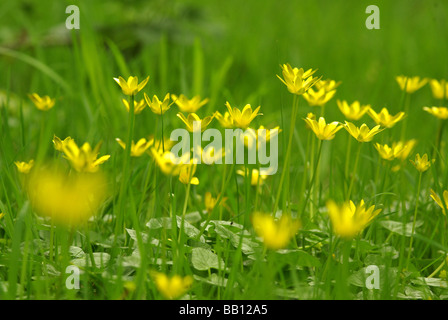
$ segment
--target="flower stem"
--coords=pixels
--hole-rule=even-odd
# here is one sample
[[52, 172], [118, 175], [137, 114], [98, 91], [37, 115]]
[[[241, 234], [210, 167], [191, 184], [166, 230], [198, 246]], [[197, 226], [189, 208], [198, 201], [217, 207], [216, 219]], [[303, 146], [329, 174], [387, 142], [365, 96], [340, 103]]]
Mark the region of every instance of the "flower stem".
[[[289, 165], [292, 146], [292, 143], [294, 132], [296, 120], [298, 109], [298, 99], [297, 95], [294, 95], [293, 102], [292, 115], [290, 128], [288, 142], [287, 150], [284, 162], [284, 165], [280, 180], [279, 187], [277, 191], [275, 203], [273, 209], [273, 213], [274, 215], [277, 209], [280, 197], [280, 194], [284, 186], [283, 185], [284, 180], [287, 172], [289, 173]], [[287, 190], [283, 191], [286, 192]]]
[[421, 185], [422, 176], [422, 172], [419, 173], [419, 178], [418, 183], [416, 197], [416, 202], [415, 206], [414, 215], [413, 221], [409, 247], [408, 254], [407, 258], [406, 269], [408, 269], [413, 244], [413, 240], [416, 222], [417, 214], [418, 211], [419, 197]]
[[134, 117], [135, 119], [134, 110], [134, 95], [129, 96], [129, 106], [128, 129], [127, 144], [126, 144], [124, 161], [122, 175], [122, 182], [120, 188], [118, 207], [119, 210], [117, 220], [115, 231], [117, 235], [123, 227], [124, 213], [124, 198], [126, 190], [129, 180], [129, 168], [131, 153], [131, 149], [132, 141], [134, 130]]
[[352, 177], [349, 187], [348, 192], [346, 198], [347, 201], [351, 199], [350, 198], [354, 182], [356, 176], [357, 170], [360, 154], [362, 143], [359, 143], [356, 155], [355, 162], [353, 170]]
[[[314, 165], [313, 175], [311, 178], [310, 185], [309, 183], [308, 189], [307, 196], [304, 202], [302, 209], [301, 216], [303, 216], [305, 210], [308, 202], [312, 193], [312, 189], [316, 179], [317, 171], [318, 166], [319, 168], [319, 163], [320, 161], [322, 148], [323, 142], [322, 140], [319, 140], [319, 144], [317, 157], [315, 167]], [[312, 212], [310, 212], [310, 218], [312, 221], [313, 217]]]

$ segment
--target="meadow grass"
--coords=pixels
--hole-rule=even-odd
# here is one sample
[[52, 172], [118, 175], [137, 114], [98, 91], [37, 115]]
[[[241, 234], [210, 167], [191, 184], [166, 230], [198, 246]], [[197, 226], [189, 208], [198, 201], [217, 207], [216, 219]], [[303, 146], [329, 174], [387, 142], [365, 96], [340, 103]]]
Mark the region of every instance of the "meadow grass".
[[[446, 106], [446, 99], [435, 100], [428, 85], [409, 95], [400, 89], [395, 76], [404, 75], [448, 80], [447, 5], [443, 0], [376, 2], [381, 11], [381, 30], [367, 30], [365, 8], [372, 3], [363, 1], [244, 1], [229, 0], [224, 2], [190, 1], [136, 1], [130, 6], [118, 1], [80, 3], [81, 30], [65, 29], [65, 7], [71, 3], [8, 1], [0, 3], [0, 70], [0, 209], [0, 291], [2, 299], [447, 299], [447, 217], [430, 195], [431, 188], [443, 199], [443, 191], [448, 189], [448, 179], [445, 122], [423, 110], [423, 106]], [[157, 139], [167, 138], [173, 129], [184, 127], [175, 104], [161, 116], [146, 109], [138, 115], [127, 112], [121, 100], [140, 101], [145, 93], [163, 98], [167, 92], [210, 99], [197, 113], [202, 117], [226, 111], [225, 101], [242, 109], [246, 103], [262, 109], [250, 126], [280, 127], [278, 174], [250, 183], [257, 165], [197, 165], [198, 185], [180, 183], [178, 176], [165, 175], [149, 151], [136, 158], [114, 140], [131, 141], [152, 135]], [[76, 176], [64, 155], [54, 149], [54, 135], [63, 139], [70, 136], [78, 143], [102, 144], [98, 156], [111, 155], [100, 167], [107, 177], [107, 195], [94, 218], [78, 227], [63, 226], [37, 214], [27, 191], [27, 175], [18, 171], [14, 161], [36, 160], [35, 168], [51, 159]], [[377, 113], [385, 106], [393, 115], [405, 110], [405, 119], [377, 134], [371, 142], [357, 142], [345, 129], [339, 130], [331, 141], [319, 140], [303, 120], [311, 112], [329, 122], [347, 120], [337, 107], [337, 99], [370, 104]], [[310, 107], [302, 96], [290, 94], [280, 79], [284, 62], [294, 67], [318, 69], [314, 76], [341, 81], [335, 96], [323, 107]], [[347, 240], [339, 235], [329, 217], [328, 200], [340, 203], [350, 199], [382, 210], [361, 233]], [[283, 248], [270, 248], [254, 229], [253, 218], [257, 211], [279, 218], [284, 214], [300, 220], [300, 228]], [[403, 162], [383, 160], [373, 145], [415, 139], [418, 143]], [[125, 96], [113, 78], [135, 76], [141, 81], [149, 75], [149, 83], [134, 97]], [[57, 99], [53, 108], [40, 112], [26, 95], [35, 92]], [[171, 297], [157, 285], [162, 274], [181, 277]], [[426, 172], [419, 172], [410, 162], [418, 152], [436, 160]], [[77, 266], [80, 270], [80, 289], [68, 289], [66, 266]], [[366, 288], [367, 266], [379, 267], [379, 289]], [[205, 194], [209, 191], [218, 202], [211, 210], [206, 210]], [[375, 122], [367, 114], [354, 124], [375, 127]], [[222, 129], [216, 118], [209, 127]]]

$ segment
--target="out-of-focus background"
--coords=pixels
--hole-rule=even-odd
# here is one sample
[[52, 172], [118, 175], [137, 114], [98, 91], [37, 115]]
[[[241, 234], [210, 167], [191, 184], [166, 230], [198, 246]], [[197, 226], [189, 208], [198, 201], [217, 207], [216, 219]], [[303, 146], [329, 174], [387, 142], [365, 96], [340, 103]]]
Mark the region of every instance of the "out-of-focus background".
[[[101, 117], [103, 134], [114, 136], [113, 130], [122, 122], [110, 112], [121, 108], [116, 102], [120, 96], [112, 77], [134, 75], [141, 77], [151, 76], [147, 93], [162, 96], [167, 92], [202, 95], [211, 99], [204, 112], [223, 111], [225, 100], [240, 107], [247, 103], [262, 106], [264, 124], [277, 124], [281, 121], [280, 110], [290, 105], [290, 96], [276, 76], [281, 73], [279, 64], [288, 62], [293, 66], [318, 69], [316, 74], [342, 82], [335, 98], [326, 106], [329, 120], [344, 120], [336, 105], [336, 99], [357, 100], [370, 105], [378, 111], [384, 106], [397, 113], [402, 95], [394, 78], [398, 75], [419, 76], [439, 79], [448, 77], [448, 2], [440, 0], [357, 1], [303, 0], [299, 1], [234, 1], [174, 1], [168, 0], [140, 1], [49, 1], [14, 0], [0, 2], [0, 71], [0, 92], [7, 91], [20, 97], [34, 91], [65, 99], [66, 114], [61, 116], [61, 135], [75, 125], [89, 131], [88, 123], [81, 124], [70, 121], [74, 115], [92, 120], [96, 116]], [[412, 97], [410, 123], [421, 124], [422, 119], [428, 119], [428, 127], [433, 127], [432, 118], [422, 110], [421, 106], [437, 104], [427, 86]], [[81, 11], [80, 30], [68, 31], [65, 25], [67, 17], [66, 6], [76, 4]], [[364, 24], [367, 18], [366, 7], [373, 4], [380, 8], [380, 30], [368, 30]], [[303, 99], [301, 116], [312, 110]], [[422, 132], [423, 137], [429, 137], [433, 133], [430, 129], [426, 135]]]

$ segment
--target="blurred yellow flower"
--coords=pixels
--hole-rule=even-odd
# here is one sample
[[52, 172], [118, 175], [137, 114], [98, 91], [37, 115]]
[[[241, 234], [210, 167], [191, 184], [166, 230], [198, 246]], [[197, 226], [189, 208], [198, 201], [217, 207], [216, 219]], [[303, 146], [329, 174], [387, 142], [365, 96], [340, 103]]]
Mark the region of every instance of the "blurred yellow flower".
[[199, 181], [197, 177], [193, 177], [196, 171], [197, 164], [188, 164], [182, 166], [179, 173], [179, 181], [184, 184], [186, 185], [190, 184], [194, 185], [198, 185]]
[[52, 141], [53, 142], [55, 150], [62, 152], [63, 151], [63, 147], [67, 145], [69, 142], [73, 140], [70, 136], [65, 138], [66, 139], [62, 140], [58, 137], [55, 134]]
[[318, 70], [309, 69], [305, 72], [303, 68], [297, 69], [299, 68], [293, 68], [288, 64], [281, 65], [282, 70], [283, 80], [280, 76], [276, 75], [286, 86], [289, 92], [297, 95], [301, 95], [306, 92], [318, 81], [322, 78], [313, 77], [312, 75]]
[[448, 99], [448, 85], [447, 81], [443, 79], [439, 81], [435, 79], [431, 79], [429, 82], [433, 96], [436, 99], [442, 100], [443, 98]]
[[[145, 109], [146, 105], [146, 103], [144, 99], [139, 100], [141, 101], [134, 101], [134, 114], [139, 114]], [[127, 111], [129, 112], [130, 108], [129, 107], [129, 103], [126, 99], [122, 99], [122, 101]]]
[[246, 104], [242, 111], [235, 107], [232, 108], [229, 103], [230, 102], [226, 102], [226, 105], [234, 126], [238, 128], [245, 129], [249, 126], [253, 119], [259, 115], [262, 115], [262, 113], [258, 113], [260, 106], [253, 110], [252, 109], [250, 104]]
[[233, 120], [229, 112], [225, 112], [223, 116], [220, 112], [216, 111], [215, 113], [215, 117], [219, 122], [223, 128], [229, 128], [227, 129], [233, 128]]
[[270, 249], [276, 250], [281, 249], [286, 247], [300, 228], [302, 226], [298, 220], [293, 220], [288, 214], [283, 214], [277, 221], [272, 215], [258, 212], [255, 212], [252, 216], [252, 222], [254, 229], [258, 236], [262, 238], [265, 246]]
[[[417, 140], [413, 139], [406, 141], [400, 141], [396, 143], [397, 147], [399, 146], [397, 145], [402, 145], [402, 149], [404, 149], [398, 155], [397, 153], [397, 157], [401, 162], [401, 163], [391, 168], [392, 171], [395, 172], [401, 169], [406, 163], [404, 162], [409, 156], [417, 143]], [[395, 145], [391, 146], [394, 147], [394, 146]]]
[[446, 215], [446, 209], [448, 209], [448, 191], [446, 190], [443, 191], [443, 198], [444, 202], [443, 203], [440, 197], [439, 197], [433, 189], [431, 189], [430, 192], [430, 196], [437, 204], [441, 208], [444, 215]]
[[306, 118], [304, 119], [307, 124], [311, 130], [315, 133], [318, 139], [323, 140], [332, 140], [335, 136], [336, 132], [343, 128], [341, 127], [339, 122], [335, 121], [328, 124], [326, 124], [325, 118], [321, 117], [320, 117], [318, 121], [314, 120], [315, 119]]
[[154, 95], [152, 101], [146, 93], [144, 93], [144, 97], [146, 102], [153, 113], [160, 115], [164, 114], [166, 111], [170, 109], [171, 105], [172, 104], [169, 104], [170, 95], [171, 94], [167, 93], [164, 98], [161, 102], [156, 95]]
[[413, 93], [423, 87], [428, 81], [429, 80], [425, 78], [419, 79], [421, 78], [417, 76], [411, 77], [401, 76], [397, 76], [396, 79], [400, 88], [403, 92], [405, 89], [407, 93]]
[[329, 79], [325, 79], [327, 80], [320, 80], [315, 83], [315, 87], [319, 90], [323, 88], [327, 92], [329, 92], [336, 89], [341, 83], [341, 81], [337, 81]]
[[381, 108], [383, 109], [379, 112], [381, 113], [377, 113], [371, 108], [369, 108], [367, 112], [369, 115], [375, 122], [377, 124], [387, 128], [391, 128], [398, 122], [404, 118], [405, 114], [404, 112], [400, 112], [398, 113], [394, 116], [392, 116], [386, 108]]
[[370, 109], [370, 105], [361, 105], [359, 101], [355, 101], [351, 104], [348, 104], [345, 100], [343, 101], [337, 100], [337, 104], [340, 110], [348, 120], [352, 120], [353, 121], [358, 120]]
[[[143, 155], [149, 147], [150, 147], [154, 144], [154, 140], [148, 140], [148, 142], [145, 138], [141, 138], [136, 144], [133, 140], [131, 146], [131, 156], [134, 157], [139, 157]], [[120, 146], [124, 149], [126, 149], [126, 145], [121, 139], [117, 138], [116, 139], [116, 140]]]
[[139, 92], [145, 87], [149, 79], [149, 76], [146, 78], [140, 83], [138, 83], [138, 77], [130, 76], [127, 81], [121, 76], [118, 77], [113, 79], [118, 83], [122, 90], [123, 94], [130, 96], [136, 95]]
[[161, 139], [155, 139], [153, 134], [149, 138], [149, 142], [151, 142], [151, 145], [157, 150], [162, 150], [164, 149], [166, 151], [170, 150], [176, 143], [176, 142], [171, 140], [170, 137], [164, 137], [163, 142], [163, 144]]
[[182, 276], [176, 275], [169, 277], [163, 273], [152, 271], [151, 275], [155, 283], [157, 288], [162, 295], [167, 299], [176, 299], [182, 296], [188, 291], [191, 286], [193, 282], [193, 278], [190, 276], [180, 277]]
[[[254, 146], [258, 149], [260, 143], [265, 143], [270, 141], [271, 137], [273, 137], [277, 135], [282, 131], [279, 126], [276, 127], [272, 129], [266, 129], [262, 124], [257, 130], [253, 129], [246, 131], [249, 133], [246, 135], [242, 135], [241, 138], [245, 141], [243, 141], [246, 147], [251, 148]], [[265, 130], [265, 133], [263, 134], [263, 130]]]
[[432, 106], [434, 107], [423, 107], [423, 111], [424, 110], [431, 114], [439, 119], [444, 120], [448, 119], [448, 108], [446, 107], [438, 107]]
[[26, 174], [27, 174], [30, 172], [34, 165], [34, 160], [30, 160], [29, 162], [20, 162], [18, 161], [14, 162], [19, 172]]
[[38, 109], [42, 111], [47, 111], [51, 109], [55, 104], [55, 99], [50, 98], [48, 95], [41, 97], [36, 93], [33, 93], [28, 95], [29, 97], [36, 107]]
[[166, 150], [163, 152], [161, 148], [159, 150], [153, 147], [150, 149], [150, 153], [154, 159], [156, 163], [162, 172], [167, 175], [171, 175], [175, 176], [179, 175], [180, 171], [184, 165], [188, 162], [186, 158], [184, 159], [178, 159], [178, 157], [171, 152]]
[[1, 212], [0, 213], [0, 221], [5, 215], [5, 213]]
[[386, 160], [391, 161], [395, 159], [395, 158], [399, 158], [404, 151], [406, 146], [403, 143], [399, 142], [398, 143], [394, 142], [390, 148], [387, 144], [382, 145], [378, 143], [375, 143], [374, 146], [377, 150], [379, 153], [380, 157]]
[[40, 216], [49, 217], [57, 224], [68, 226], [77, 226], [85, 223], [97, 212], [107, 195], [107, 185], [105, 177], [100, 173], [78, 174], [67, 174], [62, 170], [55, 167], [36, 168], [31, 174], [28, 186], [28, 195], [33, 208]]
[[375, 210], [375, 205], [371, 206], [367, 209], [363, 199], [357, 207], [352, 201], [345, 202], [341, 205], [336, 204], [334, 201], [330, 200], [327, 204], [328, 213], [331, 221], [334, 233], [342, 238], [351, 239], [364, 230], [369, 223], [381, 212], [381, 209]]
[[102, 143], [101, 142], [96, 145], [93, 150], [88, 142], [84, 143], [80, 149], [73, 139], [66, 142], [66, 144], [62, 144], [62, 152], [64, 153], [64, 157], [69, 161], [74, 169], [79, 172], [94, 172], [98, 171], [100, 165], [107, 161], [110, 157], [110, 155], [105, 155], [97, 159], [98, 154]]
[[373, 138], [373, 137], [384, 129], [380, 129], [380, 125], [378, 125], [369, 130], [368, 126], [366, 124], [362, 124], [359, 128], [354, 125], [353, 123], [349, 122], [346, 121], [343, 125], [344, 127], [357, 141], [362, 142], [368, 142], [374, 139]]
[[336, 91], [337, 90], [326, 91], [324, 87], [315, 91], [311, 87], [308, 91], [303, 94], [304, 99], [308, 102], [309, 106], [323, 106], [335, 95]]
[[[215, 150], [214, 146], [208, 146], [204, 149], [199, 145], [195, 147], [196, 149], [196, 154], [200, 155], [201, 159], [201, 163], [209, 165], [217, 163], [221, 164], [222, 163], [222, 159], [225, 155], [224, 147], [223, 149], [222, 146], [219, 150]], [[193, 160], [196, 161], [196, 159]]]
[[435, 158], [430, 161], [428, 159], [428, 155], [426, 154], [424, 154], [421, 158], [419, 153], [417, 153], [414, 161], [412, 160], [410, 160], [410, 161], [419, 172], [424, 172], [428, 170], [430, 168], [431, 164], [435, 162]]
[[[216, 205], [219, 198], [219, 196], [216, 198], [212, 197], [212, 195], [210, 192], [206, 192], [205, 194], [204, 201], [205, 207], [207, 212], [210, 213], [212, 212]], [[224, 205], [224, 204], [227, 199], [227, 197], [223, 197], [220, 202], [220, 205]]]
[[398, 155], [398, 158], [403, 161], [407, 159], [417, 143], [417, 140], [413, 139], [406, 141], [403, 142], [401, 141], [396, 144], [403, 144], [403, 152]]
[[200, 118], [196, 113], [192, 113], [188, 114], [188, 117], [185, 117], [182, 113], [178, 113], [177, 116], [179, 118], [184, 122], [189, 132], [193, 132], [199, 128], [195, 126], [195, 122], [200, 122], [200, 128], [202, 132], [206, 129], [213, 119], [215, 115], [209, 116], [207, 116], [203, 119]]
[[[252, 169], [251, 180], [251, 186], [263, 185], [264, 181], [265, 180], [267, 179], [269, 175], [266, 175], [260, 174], [258, 169]], [[241, 170], [237, 170], [236, 173], [244, 177], [246, 177], [245, 171]]]
[[180, 95], [179, 97], [173, 94], [171, 96], [172, 99], [176, 104], [182, 112], [193, 113], [197, 112], [197, 110], [198, 110], [210, 100], [207, 98], [201, 101], [201, 99], [199, 95], [194, 96], [192, 99], [188, 99], [185, 95], [181, 94]]

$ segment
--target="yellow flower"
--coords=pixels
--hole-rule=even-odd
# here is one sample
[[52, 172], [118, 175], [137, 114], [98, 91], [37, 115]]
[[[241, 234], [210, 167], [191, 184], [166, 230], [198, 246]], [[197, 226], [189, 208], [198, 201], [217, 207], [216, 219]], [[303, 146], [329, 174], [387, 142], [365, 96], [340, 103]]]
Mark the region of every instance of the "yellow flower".
[[298, 220], [294, 220], [288, 215], [282, 214], [281, 218], [276, 221], [272, 215], [256, 212], [252, 216], [252, 223], [255, 230], [258, 236], [262, 238], [265, 246], [270, 249], [276, 250], [280, 249], [285, 248], [300, 228], [300, 223]]
[[[244, 141], [245, 146], [249, 148], [253, 147], [254, 144], [258, 151], [258, 148], [260, 143], [266, 143], [270, 141], [271, 137], [273, 137], [279, 134], [282, 130], [278, 126], [272, 129], [266, 129], [262, 124], [257, 130], [253, 129], [248, 130], [249, 135], [242, 135], [241, 137]], [[265, 130], [265, 134], [262, 134], [262, 130]], [[271, 131], [274, 130], [276, 131]]]
[[64, 146], [66, 146], [69, 142], [73, 140], [71, 137], [68, 137], [63, 140], [62, 140], [58, 137], [55, 134], [53, 140], [54, 146], [54, 147], [57, 151], [61, 151], [62, 152]]
[[331, 221], [334, 233], [343, 238], [350, 239], [354, 237], [366, 228], [365, 227], [381, 212], [381, 209], [375, 210], [375, 205], [373, 205], [367, 209], [363, 199], [357, 207], [352, 201], [346, 202], [341, 205], [337, 205], [334, 201], [330, 200], [327, 204], [328, 213]]
[[30, 160], [29, 162], [22, 162], [16, 161], [15, 164], [19, 172], [26, 174], [27, 174], [30, 172], [34, 165], [34, 160]]
[[127, 81], [122, 77], [120, 75], [118, 78], [114, 78], [114, 80], [118, 83], [122, 90], [123, 94], [130, 96], [135, 95], [143, 89], [146, 85], [149, 79], [149, 76], [143, 80], [139, 85], [138, 81], [138, 77], [130, 76]]
[[171, 152], [166, 150], [163, 152], [161, 148], [159, 149], [152, 147], [150, 150], [151, 154], [155, 161], [158, 166], [163, 173], [167, 175], [171, 175], [175, 176], [179, 175], [180, 171], [187, 161], [186, 159], [179, 159]]
[[429, 80], [425, 78], [419, 79], [421, 78], [417, 76], [411, 77], [402, 76], [398, 76], [397, 75], [396, 80], [402, 91], [406, 90], [406, 92], [410, 94], [413, 93], [423, 87], [428, 81]]
[[193, 282], [193, 278], [190, 276], [182, 277], [178, 275], [173, 275], [175, 276], [169, 277], [163, 273], [152, 271], [151, 275], [155, 283], [157, 288], [162, 295], [167, 299], [176, 299], [182, 296], [188, 291], [191, 286]]
[[171, 104], [169, 104], [169, 99], [170, 95], [171, 94], [167, 93], [164, 98], [161, 102], [156, 95], [154, 95], [152, 101], [146, 93], [144, 93], [144, 97], [148, 105], [153, 113], [160, 115], [164, 114], [171, 106]]
[[359, 128], [357, 127], [352, 123], [345, 121], [344, 127], [357, 141], [362, 142], [368, 142], [374, 139], [373, 138], [373, 137], [384, 129], [380, 129], [380, 125], [378, 125], [369, 130], [368, 126], [366, 124], [362, 124]]
[[149, 137], [149, 141], [153, 147], [157, 150], [162, 150], [169, 151], [176, 143], [176, 142], [171, 140], [170, 137], [164, 137], [163, 142], [163, 144], [161, 139], [155, 139], [153, 134]]
[[66, 174], [64, 171], [57, 168], [49, 168], [36, 168], [31, 174], [28, 187], [28, 193], [30, 201], [35, 211], [40, 215], [51, 218], [57, 224], [68, 226], [76, 226], [87, 222], [97, 211], [106, 198], [107, 192], [107, 186], [105, 177], [101, 173], [78, 174]]
[[41, 97], [36, 93], [34, 93], [28, 95], [31, 100], [38, 109], [42, 111], [47, 111], [52, 108], [55, 104], [55, 99], [50, 98], [48, 95]]
[[197, 154], [200, 155], [201, 159], [201, 163], [209, 165], [216, 163], [222, 163], [222, 159], [225, 155], [224, 147], [223, 149], [222, 146], [219, 150], [215, 150], [214, 146], [207, 146], [204, 150], [201, 146], [197, 145], [196, 148]]
[[341, 81], [336, 82], [335, 80], [327, 79], [325, 80], [320, 80], [316, 82], [315, 87], [319, 90], [323, 88], [327, 92], [329, 92], [336, 89], [341, 83]]
[[0, 212], [0, 221], [5, 215], [5, 213]]
[[405, 150], [405, 146], [403, 143], [399, 142], [397, 143], [393, 143], [391, 148], [387, 144], [383, 145], [377, 143], [373, 146], [378, 150], [380, 157], [384, 159], [390, 161], [394, 160], [395, 158], [399, 158], [404, 151]]
[[448, 191], [446, 190], [443, 191], [443, 196], [444, 202], [442, 202], [441, 198], [437, 195], [433, 189], [431, 189], [430, 192], [430, 196], [442, 209], [443, 214], [446, 215], [446, 209], [448, 209]]
[[315, 120], [310, 118], [306, 118], [304, 119], [307, 124], [311, 130], [315, 133], [318, 139], [323, 140], [332, 140], [335, 136], [336, 132], [337, 132], [343, 127], [341, 127], [339, 122], [335, 121], [328, 124], [326, 124], [325, 118], [321, 117], [320, 117], [318, 121]]
[[[154, 144], [154, 140], [148, 140], [148, 142], [145, 138], [141, 138], [137, 143], [134, 143], [134, 141], [132, 141], [131, 148], [131, 156], [134, 157], [139, 157], [143, 155], [149, 147], [150, 147]], [[116, 140], [120, 146], [124, 149], [126, 149], [126, 145], [121, 139], [117, 138], [116, 138]]]
[[439, 81], [435, 79], [431, 79], [429, 82], [432, 92], [434, 98], [437, 99], [441, 100], [445, 98], [446, 99], [448, 99], [448, 85], [447, 81], [443, 79]]
[[216, 119], [217, 119], [223, 128], [233, 128], [233, 120], [229, 112], [225, 112], [225, 113], [223, 116], [220, 112], [216, 111], [215, 114]]
[[[210, 192], [206, 192], [205, 194], [204, 201], [205, 207], [207, 212], [210, 213], [212, 212], [216, 205], [219, 198], [219, 196], [216, 198], [212, 197], [212, 195]], [[223, 197], [220, 202], [220, 205], [224, 205], [224, 204], [227, 199], [227, 197]]]
[[[134, 114], [139, 114], [143, 111], [146, 106], [146, 103], [144, 99], [139, 100], [141, 101], [134, 101]], [[122, 99], [122, 101], [127, 111], [129, 112], [130, 108], [129, 107], [129, 103], [126, 99]]]
[[[401, 145], [403, 150], [398, 155], [397, 153], [397, 157], [401, 162], [401, 163], [391, 168], [392, 171], [395, 172], [399, 170], [405, 165], [405, 161], [409, 156], [413, 150], [417, 142], [417, 140], [413, 139], [406, 141], [400, 141], [396, 143], [397, 147], [399, 146], [397, 145]], [[394, 148], [394, 145], [391, 147]]]
[[98, 160], [97, 158], [101, 144], [101, 142], [97, 144], [93, 150], [88, 142], [84, 143], [80, 149], [73, 139], [67, 142], [67, 144], [63, 144], [62, 149], [64, 156], [71, 164], [74, 169], [79, 172], [94, 172], [98, 171], [100, 165], [107, 161], [110, 157], [110, 155], [101, 156]]
[[[252, 169], [251, 182], [251, 186], [255, 186], [259, 185], [261, 186], [268, 177], [268, 175], [266, 175], [260, 174], [258, 169]], [[236, 173], [244, 177], [246, 177], [245, 171], [241, 170], [237, 170]]]
[[337, 90], [326, 91], [325, 88], [318, 89], [317, 91], [314, 91], [311, 87], [308, 91], [303, 94], [304, 99], [308, 102], [309, 106], [323, 106], [335, 95], [336, 91]]
[[182, 112], [193, 113], [194, 113], [198, 110], [210, 100], [207, 98], [201, 101], [201, 99], [199, 95], [194, 96], [192, 99], [188, 99], [185, 95], [181, 94], [179, 97], [173, 94], [171, 96], [172, 99], [176, 104]]
[[426, 154], [424, 154], [421, 158], [419, 153], [417, 153], [414, 162], [413, 160], [409, 160], [420, 173], [427, 171], [430, 168], [431, 164], [435, 162], [435, 158], [430, 161], [428, 159], [428, 155]]
[[444, 120], [448, 119], [448, 108], [444, 107], [436, 107], [434, 106], [430, 108], [428, 107], [423, 107], [423, 111], [424, 110], [433, 115], [439, 119]]
[[287, 87], [288, 91], [292, 93], [297, 95], [301, 95], [306, 92], [318, 81], [322, 78], [312, 77], [312, 76], [317, 70], [310, 69], [305, 72], [303, 68], [297, 69], [299, 68], [293, 68], [288, 64], [284, 64], [281, 66], [282, 70], [283, 79], [277, 75], [277, 76]]
[[348, 120], [352, 120], [353, 121], [358, 120], [370, 109], [370, 105], [361, 105], [359, 101], [355, 101], [351, 104], [349, 105], [345, 100], [343, 101], [337, 100], [337, 104], [340, 110]]
[[205, 117], [204, 119], [200, 119], [198, 115], [194, 113], [192, 113], [188, 114], [188, 117], [185, 117], [182, 113], [178, 113], [177, 116], [178, 117], [184, 122], [187, 127], [188, 132], [193, 132], [198, 129], [199, 129], [199, 126], [197, 122], [200, 122], [200, 127], [201, 131], [204, 131], [211, 122], [213, 119], [215, 115]]
[[233, 125], [238, 128], [245, 129], [249, 126], [253, 119], [259, 115], [262, 115], [262, 113], [258, 113], [260, 106], [253, 110], [252, 109], [250, 104], [246, 104], [242, 111], [235, 107], [233, 109], [230, 105], [229, 102], [226, 102], [226, 106], [231, 117], [233, 122]]
[[369, 108], [367, 112], [368, 112], [369, 116], [375, 121], [375, 123], [384, 127], [391, 128], [398, 122], [404, 118], [405, 114], [404, 112], [400, 112], [395, 115], [396, 116], [392, 116], [386, 108], [381, 108], [383, 109], [379, 112], [381, 113], [377, 113], [371, 108]]
[[193, 177], [196, 171], [196, 164], [188, 164], [181, 167], [179, 174], [179, 181], [187, 186], [189, 183], [193, 185], [198, 185], [199, 181], [197, 177]]

